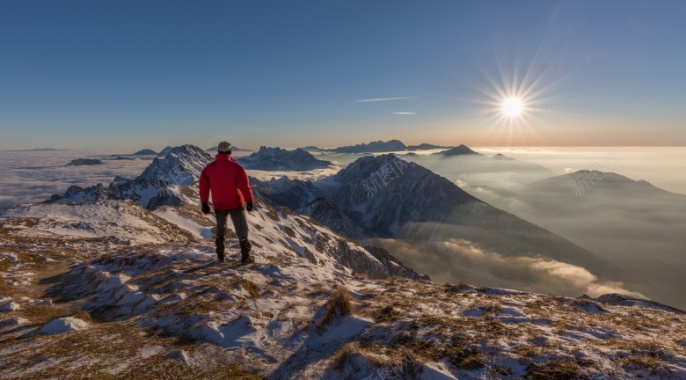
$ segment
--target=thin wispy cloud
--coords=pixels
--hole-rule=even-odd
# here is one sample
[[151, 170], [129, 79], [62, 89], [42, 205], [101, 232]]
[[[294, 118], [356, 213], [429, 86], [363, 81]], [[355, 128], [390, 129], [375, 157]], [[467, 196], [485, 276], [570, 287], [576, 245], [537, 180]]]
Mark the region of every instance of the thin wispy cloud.
[[412, 99], [412, 97], [390, 97], [386, 98], [375, 98], [367, 99], [357, 100], [354, 102], [381, 102], [390, 101], [403, 100]]
[[416, 115], [416, 112], [393, 112], [394, 116], [395, 115], [409, 116]]
[[259, 128], [241, 127], [232, 128], [232, 129], [239, 130], [259, 131], [263, 131], [267, 130], [263, 128]]

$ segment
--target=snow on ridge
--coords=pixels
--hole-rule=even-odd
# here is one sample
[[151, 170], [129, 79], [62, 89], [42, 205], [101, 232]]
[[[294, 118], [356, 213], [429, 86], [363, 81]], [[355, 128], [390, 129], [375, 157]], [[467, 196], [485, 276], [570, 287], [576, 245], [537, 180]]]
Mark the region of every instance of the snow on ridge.
[[127, 241], [134, 244], [155, 243], [178, 240], [187, 240], [190, 234], [159, 217], [150, 213], [131, 201], [102, 200], [94, 202], [30, 204], [12, 207], [0, 213], [1, 218], [18, 218], [35, 220], [35, 225], [23, 228], [28, 233], [36, 233], [62, 236], [70, 238], [113, 238], [120, 241]]

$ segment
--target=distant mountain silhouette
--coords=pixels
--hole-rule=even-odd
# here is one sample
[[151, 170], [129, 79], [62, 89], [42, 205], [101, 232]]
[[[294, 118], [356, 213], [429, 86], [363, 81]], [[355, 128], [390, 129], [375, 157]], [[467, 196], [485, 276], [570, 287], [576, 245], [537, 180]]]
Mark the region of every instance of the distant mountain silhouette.
[[299, 148], [309, 152], [320, 152], [326, 150], [321, 148], [320, 148], [316, 146], [307, 146]]
[[154, 156], [158, 154], [158, 153], [153, 150], [149, 149], [142, 149], [144, 150], [140, 150], [134, 153], [133, 154], [133, 155], [138, 156]]
[[447, 146], [442, 146], [425, 143], [423, 143], [418, 145], [412, 145], [406, 147], [408, 151], [424, 150], [445, 149], [449, 149], [453, 147]]
[[474, 151], [470, 148], [465, 145], [462, 144], [457, 147], [452, 148], [441, 152], [436, 153], [437, 155], [441, 155], [449, 157], [451, 156], [468, 155], [479, 155], [481, 154]]
[[308, 152], [299, 148], [291, 151], [279, 148], [273, 148], [262, 146], [258, 151], [246, 157], [241, 157], [237, 159], [246, 169], [265, 170], [287, 170], [302, 171], [329, 167], [333, 164], [328, 161], [318, 159]]
[[374, 142], [359, 144], [352, 146], [345, 146], [332, 149], [330, 151], [337, 153], [375, 153], [399, 151], [403, 151], [407, 149], [407, 146], [399, 140], [381, 141], [374, 141]]

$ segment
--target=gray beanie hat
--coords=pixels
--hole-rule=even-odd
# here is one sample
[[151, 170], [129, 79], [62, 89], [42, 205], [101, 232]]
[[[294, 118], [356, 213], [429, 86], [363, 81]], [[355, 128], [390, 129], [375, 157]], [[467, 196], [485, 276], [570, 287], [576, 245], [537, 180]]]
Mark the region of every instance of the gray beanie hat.
[[218, 152], [226, 153], [230, 153], [231, 151], [231, 145], [230, 143], [226, 141], [223, 141], [218, 144]]

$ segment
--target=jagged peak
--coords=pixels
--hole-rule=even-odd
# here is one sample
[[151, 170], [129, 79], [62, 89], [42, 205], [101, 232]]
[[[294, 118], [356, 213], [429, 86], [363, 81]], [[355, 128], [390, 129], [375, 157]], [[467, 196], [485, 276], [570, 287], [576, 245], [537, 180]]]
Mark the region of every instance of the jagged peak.
[[152, 162], [135, 181], [155, 181], [173, 184], [184, 185], [188, 185], [193, 184], [200, 174], [205, 165], [213, 159], [207, 152], [196, 146], [187, 144], [169, 149], [164, 158], [157, 157]]

